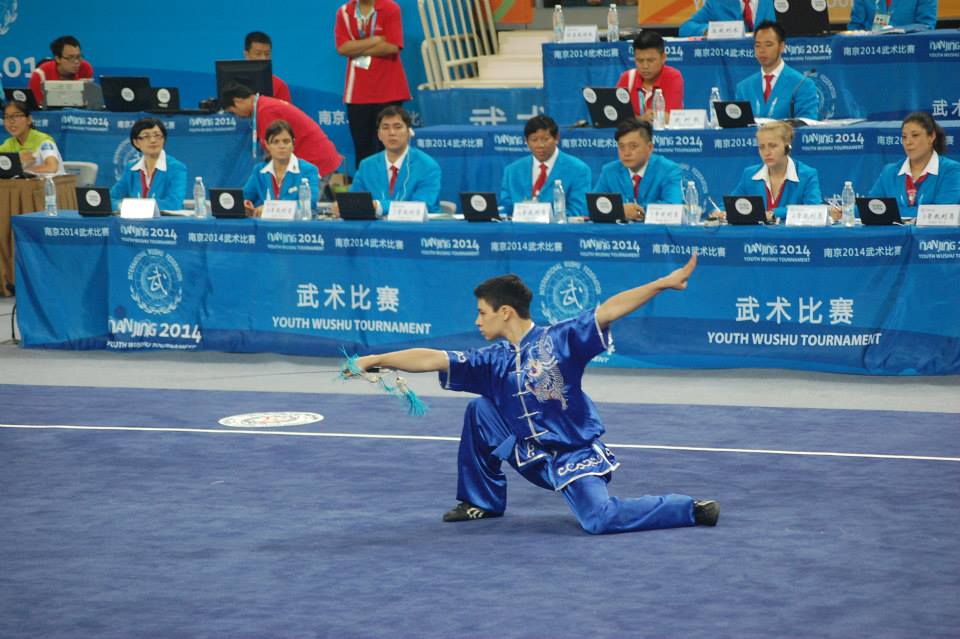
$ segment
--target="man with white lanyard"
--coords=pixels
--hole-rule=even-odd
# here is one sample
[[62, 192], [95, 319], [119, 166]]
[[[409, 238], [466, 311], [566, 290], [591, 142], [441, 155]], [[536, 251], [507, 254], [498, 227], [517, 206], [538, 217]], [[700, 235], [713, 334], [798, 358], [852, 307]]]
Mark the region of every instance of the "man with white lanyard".
[[386, 106], [398, 106], [412, 98], [399, 54], [403, 46], [403, 33], [400, 8], [394, 0], [350, 0], [338, 9], [335, 24], [335, 39], [338, 53], [348, 59], [344, 93], [348, 119], [355, 150], [356, 167], [365, 158], [383, 149], [377, 137], [377, 116]]

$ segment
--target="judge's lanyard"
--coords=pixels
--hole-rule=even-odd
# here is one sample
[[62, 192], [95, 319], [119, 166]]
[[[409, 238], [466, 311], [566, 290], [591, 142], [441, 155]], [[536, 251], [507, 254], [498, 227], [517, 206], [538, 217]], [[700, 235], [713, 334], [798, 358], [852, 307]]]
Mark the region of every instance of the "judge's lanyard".
[[367, 18], [363, 18], [360, 9], [360, 2], [358, 0], [356, 7], [356, 12], [355, 16], [356, 20], [359, 39], [364, 39], [368, 38], [365, 26], [369, 22], [370, 31], [369, 32], [372, 38], [375, 34], [375, 28], [377, 16], [377, 11], [373, 10]]
[[280, 199], [280, 184], [276, 176], [271, 172], [271, 177], [274, 196], [274, 199]]
[[141, 198], [145, 198], [148, 196], [151, 184], [156, 171], [156, 167], [154, 170], [154, 174], [147, 176], [147, 170], [145, 165], [144, 168], [140, 170], [141, 186]]
[[258, 138], [257, 129], [257, 106], [260, 95], [255, 93], [254, 97], [252, 115], [252, 156], [255, 160], [257, 157]]
[[772, 211], [778, 207], [783, 194], [786, 183], [785, 177], [780, 186], [775, 200], [773, 197], [770, 188], [766, 182], [764, 183], [768, 203], [767, 210]]

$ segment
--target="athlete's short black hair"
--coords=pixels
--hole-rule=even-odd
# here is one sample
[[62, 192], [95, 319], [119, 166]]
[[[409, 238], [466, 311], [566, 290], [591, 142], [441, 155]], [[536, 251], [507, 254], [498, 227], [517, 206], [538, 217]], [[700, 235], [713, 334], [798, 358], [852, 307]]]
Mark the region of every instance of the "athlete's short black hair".
[[479, 300], [483, 300], [496, 311], [504, 305], [512, 307], [521, 319], [530, 319], [530, 306], [533, 296], [531, 291], [517, 275], [509, 274], [490, 278], [479, 284], [474, 290], [475, 297]]

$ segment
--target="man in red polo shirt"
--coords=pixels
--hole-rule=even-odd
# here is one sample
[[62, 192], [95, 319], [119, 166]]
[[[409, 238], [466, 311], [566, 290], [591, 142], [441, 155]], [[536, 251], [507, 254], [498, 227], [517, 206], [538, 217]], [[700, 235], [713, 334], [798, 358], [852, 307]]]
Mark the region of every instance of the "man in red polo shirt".
[[[246, 35], [245, 39], [244, 58], [248, 60], [271, 60], [272, 50], [272, 42], [270, 37], [265, 32], [255, 31]], [[276, 75], [272, 75], [272, 96], [290, 103], [292, 103], [290, 91], [286, 83]]]
[[49, 45], [54, 58], [37, 66], [30, 78], [28, 86], [32, 91], [38, 104], [42, 105], [44, 98], [43, 83], [47, 81], [60, 80], [77, 80], [93, 78], [93, 67], [83, 59], [79, 42], [74, 36], [66, 35], [56, 39]]
[[321, 176], [326, 176], [336, 171], [343, 160], [334, 145], [324, 133], [318, 123], [295, 106], [282, 100], [253, 93], [250, 89], [240, 84], [233, 83], [224, 88], [220, 97], [223, 109], [241, 118], [254, 118], [254, 138], [252, 142], [256, 150], [257, 141], [266, 149], [265, 133], [270, 124], [277, 120], [284, 120], [290, 124], [294, 132], [294, 152], [297, 157], [306, 160], [316, 166]]
[[655, 31], [643, 30], [635, 37], [633, 44], [636, 68], [623, 72], [616, 86], [627, 88], [630, 94], [634, 112], [642, 121], [653, 122], [653, 99], [654, 91], [657, 87], [662, 90], [665, 100], [666, 119], [668, 123], [670, 110], [683, 108], [684, 83], [681, 73], [676, 69], [666, 64], [665, 44], [662, 36]]

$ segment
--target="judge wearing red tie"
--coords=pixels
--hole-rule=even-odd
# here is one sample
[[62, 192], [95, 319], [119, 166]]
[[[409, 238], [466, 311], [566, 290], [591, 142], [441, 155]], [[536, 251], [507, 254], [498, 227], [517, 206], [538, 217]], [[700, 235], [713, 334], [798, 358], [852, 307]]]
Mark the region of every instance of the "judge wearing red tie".
[[649, 122], [653, 122], [653, 97], [656, 88], [661, 89], [665, 99], [666, 119], [668, 123], [670, 110], [683, 108], [684, 83], [681, 73], [676, 69], [666, 64], [667, 59], [663, 37], [657, 32], [642, 29], [633, 42], [636, 67], [623, 73], [615, 86], [627, 88], [630, 95], [635, 115], [640, 119]]
[[[413, 134], [411, 117], [406, 110], [398, 106], [389, 106], [381, 111], [377, 119], [377, 135], [385, 150], [370, 156], [362, 161], [350, 189], [351, 192], [369, 192], [384, 214], [389, 212], [390, 204], [395, 201], [425, 202], [429, 212], [439, 212], [439, 196], [441, 184], [441, 170], [437, 162], [424, 152], [409, 145]], [[339, 213], [334, 206], [334, 215]]]
[[776, 17], [773, 5], [773, 0], [706, 0], [703, 6], [685, 22], [680, 25], [679, 32], [680, 37], [702, 36], [707, 33], [710, 22], [743, 20], [746, 32], [754, 31], [755, 26], [765, 21], [775, 21]]

